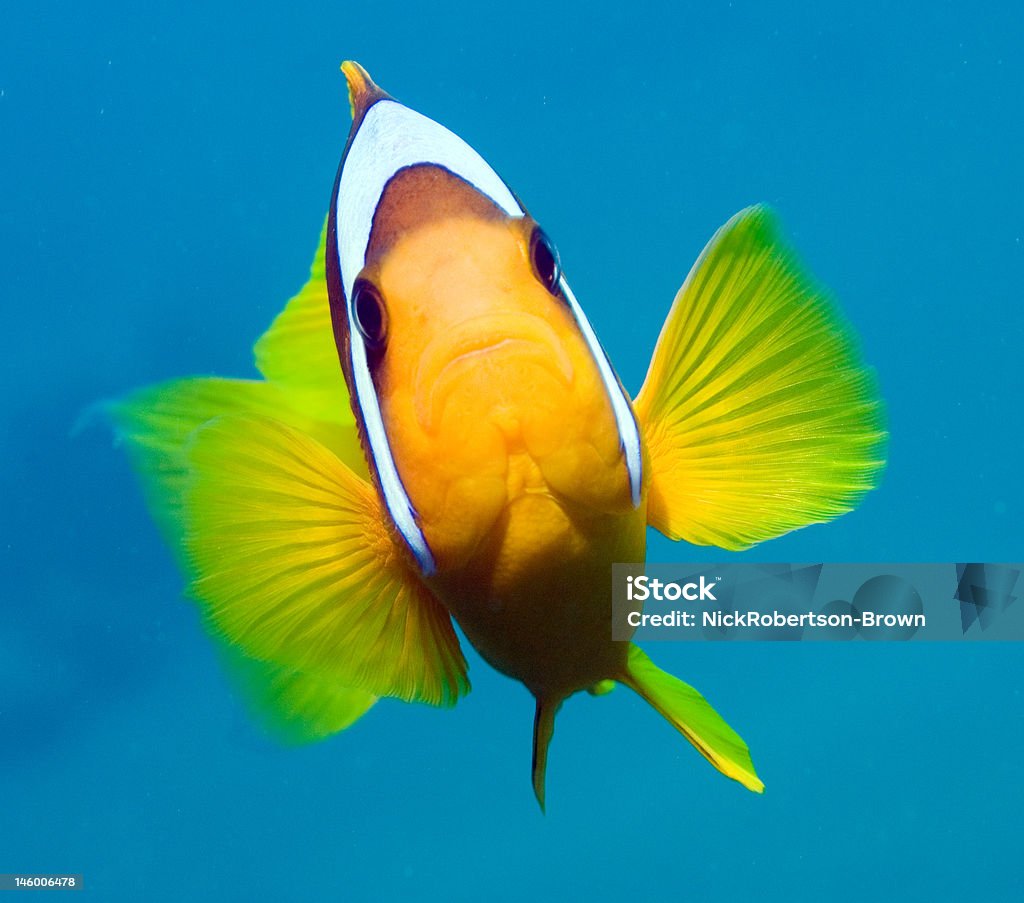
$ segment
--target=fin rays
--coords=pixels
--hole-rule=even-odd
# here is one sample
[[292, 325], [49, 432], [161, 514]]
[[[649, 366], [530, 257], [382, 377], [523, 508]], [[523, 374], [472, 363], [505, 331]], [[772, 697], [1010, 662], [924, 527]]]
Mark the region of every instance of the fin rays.
[[622, 682], [635, 691], [668, 721], [721, 773], [755, 792], [763, 792], [764, 784], [757, 775], [746, 744], [697, 690], [656, 667], [640, 648], [631, 644], [626, 671], [621, 677]]
[[[379, 503], [370, 486], [357, 478], [316, 441], [272, 420], [232, 417], [212, 421], [197, 432], [189, 456], [194, 477], [188, 500], [193, 517], [187, 544], [195, 575], [191, 593], [203, 603], [211, 629], [255, 658], [327, 677], [343, 685], [404, 699], [447, 706], [466, 691], [465, 667], [449, 617], [394, 550]], [[281, 522], [291, 523], [303, 533], [301, 544], [281, 543]], [[259, 454], [237, 455], [238, 448], [259, 449]]]
[[334, 344], [325, 279], [323, 231], [309, 279], [256, 344], [254, 357], [266, 381], [192, 378], [146, 388], [106, 406], [143, 482], [149, 506], [191, 580], [189, 594], [200, 604], [208, 630], [222, 642], [222, 657], [266, 725], [289, 740], [306, 743], [351, 725], [383, 694], [448, 706], [468, 690], [464, 661], [448, 615], [405, 567], [393, 545], [372, 489]]
[[862, 365], [855, 338], [829, 299], [801, 272], [792, 254], [780, 243], [774, 221], [766, 209], [754, 207], [739, 213], [715, 235], [693, 268], [677, 298], [657, 344], [648, 375], [634, 405], [651, 455], [648, 522], [671, 538], [737, 549], [849, 511], [876, 481], [884, 463], [885, 436], [882, 411], [873, 373]]

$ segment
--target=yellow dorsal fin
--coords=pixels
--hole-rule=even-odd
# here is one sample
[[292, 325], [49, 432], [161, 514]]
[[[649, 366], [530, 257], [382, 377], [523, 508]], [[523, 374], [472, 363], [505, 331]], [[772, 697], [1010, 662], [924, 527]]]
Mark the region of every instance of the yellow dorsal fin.
[[325, 260], [326, 222], [322, 230], [308, 280], [299, 293], [292, 297], [264, 335], [256, 343], [254, 349], [256, 366], [266, 379], [278, 386], [287, 396], [290, 403], [311, 418], [329, 422], [349, 424], [354, 423], [333, 333], [326, 279]]
[[201, 603], [208, 628], [248, 657], [335, 684], [373, 694], [449, 706], [468, 691], [466, 666], [448, 613], [428, 591], [389, 535], [381, 505], [370, 484], [359, 478], [326, 447], [310, 437], [270, 418], [230, 416], [208, 422], [195, 433], [188, 452], [191, 480], [186, 500], [186, 547], [193, 578], [189, 592]]
[[791, 252], [780, 243], [772, 215], [763, 207], [751, 207], [737, 214], [711, 239], [679, 292], [660, 336], [645, 383], [634, 404], [650, 459], [649, 523], [668, 537], [735, 550], [850, 511], [876, 482], [884, 465], [884, 417], [873, 373], [863, 365], [852, 330], [824, 293], [803, 273]]

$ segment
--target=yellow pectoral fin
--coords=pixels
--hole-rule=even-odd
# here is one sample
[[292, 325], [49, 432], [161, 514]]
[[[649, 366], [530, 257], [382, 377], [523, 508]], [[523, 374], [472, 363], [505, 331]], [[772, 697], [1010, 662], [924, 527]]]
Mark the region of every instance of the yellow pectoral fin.
[[721, 773], [755, 792], [763, 792], [764, 784], [757, 776], [747, 745], [696, 689], [656, 667], [641, 649], [631, 644], [626, 672], [621, 680], [641, 696], [677, 729]]
[[303, 673], [246, 657], [233, 647], [226, 647], [225, 662], [249, 704], [267, 729], [283, 742], [298, 744], [313, 742], [345, 729], [361, 717], [376, 702], [377, 697], [364, 690], [348, 688], [314, 674]]
[[649, 451], [651, 477], [648, 514], [650, 524], [669, 537], [736, 550], [851, 510], [877, 481], [885, 460], [884, 415], [873, 372], [864, 366], [852, 330], [825, 294], [803, 273], [791, 252], [780, 242], [772, 215], [763, 207], [751, 207], [737, 214], [711, 239], [679, 293], [660, 336], [647, 377], [634, 405]]
[[326, 224], [325, 222], [307, 283], [298, 294], [291, 298], [284, 309], [255, 344], [254, 351], [256, 366], [266, 379], [277, 385], [288, 395], [290, 402], [313, 419], [350, 424], [354, 423], [334, 338], [326, 280], [325, 261]]
[[[223, 415], [251, 414], [272, 417], [313, 435], [358, 473], [367, 473], [355, 425], [314, 421], [291, 405], [288, 398], [280, 388], [264, 381], [197, 377], [171, 381], [139, 389], [127, 397], [102, 405], [114, 424], [118, 438], [125, 443], [143, 485], [147, 503], [165, 538], [180, 559], [182, 555], [184, 497], [189, 470], [186, 446], [192, 433], [205, 422]], [[348, 405], [343, 394], [341, 403]]]
[[166, 539], [180, 559], [183, 535], [182, 512], [188, 469], [185, 447], [190, 434], [207, 420], [228, 413], [265, 412], [277, 409], [282, 403], [278, 393], [266, 383], [256, 381], [212, 378], [188, 378], [145, 387], [124, 398], [103, 405], [113, 423], [118, 439], [126, 444], [134, 467], [141, 479], [148, 506]]
[[190, 592], [201, 604], [210, 629], [249, 657], [367, 693], [448, 706], [468, 691], [465, 663], [449, 615], [423, 584], [391, 539], [379, 500], [370, 484], [359, 478], [328, 449], [314, 439], [270, 418], [222, 417], [197, 430], [189, 448], [191, 480], [186, 499], [186, 545], [193, 576]]

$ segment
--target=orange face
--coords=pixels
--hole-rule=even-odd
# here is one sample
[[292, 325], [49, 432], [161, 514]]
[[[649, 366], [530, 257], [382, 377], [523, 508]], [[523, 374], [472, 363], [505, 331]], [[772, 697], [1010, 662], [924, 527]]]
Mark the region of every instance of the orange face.
[[441, 572], [465, 565], [481, 544], [527, 534], [535, 546], [563, 540], [574, 519], [632, 510], [630, 486], [611, 403], [594, 358], [557, 283], [557, 264], [551, 250], [529, 217], [510, 218], [463, 181], [437, 166], [422, 166], [400, 172], [390, 183], [378, 207], [364, 268], [357, 281], [356, 308], [374, 338], [369, 363], [391, 451], [426, 540]]

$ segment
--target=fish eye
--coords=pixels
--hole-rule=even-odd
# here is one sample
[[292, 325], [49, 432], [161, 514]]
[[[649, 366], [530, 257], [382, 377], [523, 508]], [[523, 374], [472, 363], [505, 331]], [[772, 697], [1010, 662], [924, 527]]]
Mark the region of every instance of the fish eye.
[[375, 286], [364, 280], [356, 281], [353, 291], [352, 309], [356, 325], [368, 345], [375, 348], [380, 346], [384, 340], [386, 332], [386, 324], [384, 306], [379, 292]]
[[533, 231], [530, 241], [530, 257], [532, 266], [539, 281], [553, 294], [558, 294], [558, 285], [561, 274], [561, 268], [558, 253], [551, 241], [541, 228], [537, 227]]

